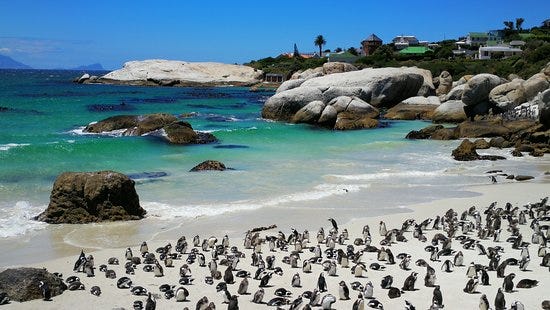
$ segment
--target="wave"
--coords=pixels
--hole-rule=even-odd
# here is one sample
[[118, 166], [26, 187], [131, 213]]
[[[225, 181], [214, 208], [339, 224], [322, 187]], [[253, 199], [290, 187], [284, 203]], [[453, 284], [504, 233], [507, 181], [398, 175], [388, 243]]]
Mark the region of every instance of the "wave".
[[28, 146], [31, 144], [23, 143], [19, 143], [21, 144], [15, 143], [10, 143], [6, 144], [0, 144], [0, 151], [7, 151], [13, 148], [15, 148]]
[[360, 185], [338, 184], [321, 184], [316, 186], [310, 191], [298, 192], [264, 200], [244, 200], [226, 203], [206, 205], [174, 205], [156, 202], [143, 202], [143, 206], [147, 211], [149, 216], [165, 220], [169, 220], [175, 217], [196, 218], [206, 216], [215, 216], [231, 212], [255, 210], [265, 207], [274, 207], [282, 204], [289, 203], [319, 200], [333, 196], [344, 195], [348, 193], [357, 192], [370, 186], [365, 184]]
[[412, 177], [433, 177], [442, 176], [447, 171], [443, 170], [438, 170], [434, 171], [410, 171], [388, 172], [383, 172], [363, 174], [353, 175], [329, 175], [326, 177], [339, 179], [349, 181], [369, 181], [374, 180], [395, 178]]
[[44, 207], [35, 207], [25, 201], [19, 201], [12, 207], [7, 207], [0, 209], [0, 238], [5, 238], [23, 235], [29, 232], [34, 231], [41, 230], [47, 227], [46, 223], [33, 220], [32, 218], [43, 211]]
[[222, 132], [228, 132], [243, 131], [241, 130], [247, 131], [258, 130], [258, 128], [254, 126], [251, 127], [239, 128], [224, 129], [220, 129], [202, 130], [197, 130], [195, 131], [205, 133]]
[[[83, 126], [70, 130], [66, 133], [74, 135], [80, 135], [84, 136], [89, 135], [98, 135], [102, 136], [119, 137], [123, 136], [123, 133], [128, 129], [123, 129], [110, 131], [106, 132], [96, 133], [85, 132], [84, 130], [87, 126]], [[89, 123], [92, 124], [94, 123]]]

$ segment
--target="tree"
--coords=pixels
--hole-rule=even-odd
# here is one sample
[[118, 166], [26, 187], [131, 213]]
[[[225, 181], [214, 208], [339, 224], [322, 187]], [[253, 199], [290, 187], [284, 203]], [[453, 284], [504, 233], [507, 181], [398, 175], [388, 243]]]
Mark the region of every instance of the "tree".
[[524, 18], [516, 18], [516, 28], [518, 32], [522, 30], [522, 25], [524, 21]]
[[337, 53], [342, 52], [342, 48], [338, 47], [335, 49], [336, 54]]
[[356, 48], [355, 47], [352, 47], [348, 48], [347, 52], [348, 52], [353, 55], [356, 56], [358, 55], [358, 52]]
[[514, 22], [512, 21], [505, 21], [503, 22], [506, 28], [504, 29], [507, 30], [513, 30], [514, 28]]
[[322, 46], [326, 44], [326, 41], [322, 35], [318, 35], [315, 40], [314, 42], [315, 46], [318, 46], [319, 48], [319, 56], [322, 57]]

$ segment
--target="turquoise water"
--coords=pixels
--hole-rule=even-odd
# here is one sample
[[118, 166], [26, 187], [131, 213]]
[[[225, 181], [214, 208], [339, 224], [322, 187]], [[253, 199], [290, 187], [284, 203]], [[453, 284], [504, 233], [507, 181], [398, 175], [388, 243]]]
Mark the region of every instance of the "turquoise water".
[[[318, 129], [304, 125], [293, 125], [263, 120], [260, 116], [263, 103], [272, 93], [250, 92], [245, 88], [162, 88], [74, 84], [70, 81], [81, 73], [64, 71], [6, 71], [0, 72], [0, 236], [3, 240], [48, 232], [48, 226], [29, 220], [47, 206], [52, 185], [57, 175], [65, 171], [89, 171], [110, 169], [135, 176], [138, 194], [150, 217], [168, 222], [175, 218], [192, 219], [202, 216], [216, 217], [228, 213], [236, 214], [268, 207], [290, 210], [297, 205], [313, 208], [331, 208], [338, 197], [351, 196], [346, 205], [351, 213], [396, 208], [410, 203], [463, 195], [462, 189], [467, 185], [488, 184], [487, 170], [502, 169], [508, 173], [534, 175], [541, 178], [544, 171], [550, 170], [547, 158], [512, 158], [507, 150], [492, 150], [487, 152], [506, 156], [509, 160], [498, 162], [455, 162], [449, 155], [459, 141], [411, 141], [403, 138], [411, 130], [425, 127], [428, 123], [420, 121], [387, 121], [387, 128], [342, 132]], [[186, 146], [169, 145], [153, 137], [126, 137], [82, 134], [82, 128], [88, 124], [114, 115], [156, 113], [169, 113], [185, 117], [196, 130], [212, 132], [219, 140], [218, 144]], [[223, 172], [190, 173], [189, 169], [207, 159], [219, 160], [235, 170]], [[166, 176], [152, 179], [139, 177], [142, 172], [166, 172]]]

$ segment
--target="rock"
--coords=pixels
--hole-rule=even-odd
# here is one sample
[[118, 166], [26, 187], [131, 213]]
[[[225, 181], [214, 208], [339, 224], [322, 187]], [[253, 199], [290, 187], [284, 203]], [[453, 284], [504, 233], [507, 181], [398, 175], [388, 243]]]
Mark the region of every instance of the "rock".
[[516, 175], [514, 179], [517, 181], [524, 181], [534, 179], [534, 177], [533, 176], [521, 175]]
[[503, 148], [507, 148], [511, 146], [511, 143], [502, 137], [493, 137], [495, 138], [491, 138], [489, 142], [490, 147]]
[[508, 136], [511, 132], [510, 128], [505, 127], [501, 120], [495, 119], [497, 120], [478, 120], [473, 122], [467, 121], [463, 122], [458, 125], [456, 129], [459, 138], [478, 138], [487, 137]]
[[277, 88], [276, 93], [282, 92], [288, 90], [298, 87], [306, 80], [304, 79], [292, 79], [284, 82]]
[[455, 160], [462, 161], [470, 161], [479, 159], [479, 155], [476, 151], [475, 144], [470, 141], [466, 139], [462, 141], [462, 142], [456, 149], [452, 151], [452, 155]]
[[451, 89], [446, 95], [442, 96], [443, 98], [441, 101], [443, 102], [453, 100], [461, 100], [465, 87], [466, 89], [466, 84], [462, 84]]
[[43, 299], [39, 286], [39, 282], [42, 281], [49, 286], [52, 293], [52, 297], [62, 294], [67, 288], [60, 277], [50, 273], [45, 268], [11, 268], [0, 272], [0, 291], [5, 292], [12, 301], [23, 302], [36, 299]]
[[334, 126], [334, 130], [351, 130], [371, 128], [376, 128], [378, 125], [378, 121], [367, 116], [354, 114], [349, 112], [342, 112], [338, 113], [335, 125]]
[[488, 149], [490, 148], [490, 144], [484, 139], [478, 139], [474, 141], [475, 148], [478, 149]]
[[408, 133], [406, 136], [407, 139], [430, 139], [434, 132], [445, 128], [441, 125], [432, 125], [417, 131], [415, 130], [414, 130]]
[[329, 102], [329, 105], [333, 105], [338, 113], [343, 112], [348, 112], [355, 115], [374, 119], [379, 117], [380, 112], [376, 108], [364, 101], [357, 97], [340, 96], [340, 97], [335, 98]]
[[442, 71], [438, 78], [439, 84], [436, 90], [436, 94], [437, 96], [446, 95], [452, 89], [453, 79], [451, 75], [448, 71]]
[[91, 76], [87, 73], [84, 74], [76, 80], [77, 83], [82, 84], [86, 81], [90, 79]]
[[323, 102], [318, 100], [311, 102], [299, 110], [292, 118], [291, 122], [296, 123], [303, 123], [316, 124], [319, 119], [322, 113], [326, 106]]
[[456, 149], [452, 151], [452, 155], [455, 160], [461, 161], [484, 160], [498, 160], [505, 159], [504, 157], [495, 155], [479, 155], [476, 150], [475, 144], [467, 139], [465, 139]]
[[496, 86], [497, 87], [493, 88], [489, 94], [489, 100], [499, 108], [505, 111], [509, 110], [517, 106], [526, 101], [526, 95], [525, 90], [523, 86], [524, 81], [520, 79], [515, 79], [510, 82]]
[[435, 109], [433, 113], [432, 120], [437, 123], [457, 123], [466, 120], [466, 115], [464, 111], [464, 106], [465, 106], [463, 102], [459, 100], [451, 100], [443, 103]]
[[539, 122], [547, 128], [550, 128], [550, 89], [548, 89], [537, 96], [534, 101], [538, 105], [539, 115]]
[[307, 69], [304, 71], [299, 71], [295, 73], [291, 76], [291, 79], [302, 79], [306, 80], [312, 78], [319, 77], [324, 75], [323, 71], [323, 67], [316, 67], [318, 68], [311, 69]]
[[388, 110], [384, 117], [388, 119], [403, 120], [411, 120], [418, 119], [431, 120], [433, 115], [434, 110], [441, 104], [438, 97], [434, 96], [428, 97], [418, 97], [412, 97], [407, 99], [395, 106], [389, 109]]
[[107, 221], [138, 220], [144, 217], [147, 212], [139, 205], [139, 198], [135, 190], [135, 182], [125, 175], [112, 171], [102, 171], [98, 172], [66, 172], [59, 175], [55, 181], [50, 197], [50, 202], [46, 210], [37, 216], [37, 220], [53, 224], [66, 223], [74, 224]]
[[490, 91], [497, 86], [503, 83], [503, 80], [499, 77], [495, 75], [489, 74], [478, 74], [471, 78], [467, 83], [465, 88], [461, 99], [464, 104], [468, 106], [473, 106], [485, 101], [488, 101], [489, 97]]
[[177, 120], [175, 116], [168, 114], [158, 113], [160, 114], [151, 114], [142, 116], [134, 115], [122, 115], [110, 117], [101, 121], [88, 125], [84, 130], [85, 132], [94, 133], [100, 133], [111, 132], [117, 130], [126, 129], [122, 135], [142, 135], [151, 131], [157, 130], [168, 124], [169, 124]]
[[333, 127], [335, 123], [337, 118], [338, 112], [334, 106], [329, 105], [327, 106], [326, 106], [321, 115], [318, 121], [319, 124], [330, 127]]
[[137, 127], [133, 128], [130, 128], [123, 134], [133, 136], [140, 136], [147, 133], [157, 130], [177, 121], [176, 117], [170, 114], [160, 113], [156, 114], [151, 114], [137, 117]]
[[549, 152], [541, 149], [533, 149], [533, 151], [529, 152], [529, 155], [535, 157], [540, 157], [544, 156], [545, 152]]
[[166, 60], [152, 59], [153, 60], [136, 61], [132, 61], [125, 63], [122, 69], [113, 71], [99, 78], [98, 81], [104, 83], [138, 85], [162, 85], [171, 86], [175, 85], [182, 86], [210, 85], [214, 86], [231, 85], [252, 85], [261, 82], [263, 72], [247, 66], [207, 62], [190, 62]]
[[453, 83], [453, 88], [461, 85], [465, 85], [473, 76], [474, 75], [465, 75], [462, 77], [457, 81]]
[[534, 75], [523, 83], [523, 87], [525, 92], [526, 100], [523, 102], [532, 100], [537, 94], [546, 90], [550, 88], [550, 83], [549, 81], [550, 77], [549, 77], [542, 73], [539, 73]]
[[267, 100], [262, 109], [262, 118], [271, 119], [281, 121], [290, 121], [296, 112], [312, 101], [323, 101], [323, 93], [319, 88], [313, 87], [304, 87], [302, 83], [302, 86], [285, 91], [277, 93]]
[[220, 171], [224, 171], [228, 169], [224, 164], [218, 161], [211, 160], [206, 160], [191, 169], [190, 172], [206, 171], [211, 170]]
[[206, 144], [215, 142], [218, 140], [213, 135], [209, 133], [199, 132], [195, 132], [189, 123], [184, 121], [177, 121], [163, 127], [162, 131], [164, 131], [166, 135], [166, 139], [173, 144]]
[[337, 73], [341, 73], [345, 72], [356, 71], [357, 69], [354, 65], [346, 63], [340, 62], [328, 62], [324, 64], [323, 64], [322, 68], [323, 70], [323, 74], [326, 75]]

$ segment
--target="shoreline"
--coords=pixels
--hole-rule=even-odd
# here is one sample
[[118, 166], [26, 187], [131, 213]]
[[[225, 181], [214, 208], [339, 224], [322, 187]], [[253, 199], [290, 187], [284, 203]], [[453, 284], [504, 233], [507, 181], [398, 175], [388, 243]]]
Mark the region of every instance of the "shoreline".
[[[453, 208], [458, 214], [474, 205], [481, 213], [491, 202], [498, 201], [497, 207], [502, 207], [509, 201], [514, 207], [536, 202], [548, 195], [548, 183], [507, 183], [464, 188], [463, 190], [478, 194], [469, 197], [441, 199], [430, 202], [415, 204], [400, 208], [400, 213], [354, 218], [347, 222], [337, 219], [339, 226], [348, 229], [350, 233], [349, 243], [353, 242], [352, 236], [358, 236], [364, 224], [369, 224], [373, 240], [373, 245], [379, 246], [378, 221], [385, 220], [388, 229], [400, 227], [404, 220], [412, 218], [419, 222], [426, 218], [444, 214], [449, 208]], [[87, 290], [78, 292], [67, 291], [61, 295], [53, 298], [53, 302], [45, 303], [39, 300], [22, 303], [14, 302], [6, 308], [23, 309], [38, 307], [49, 309], [85, 304], [84, 308], [96, 308], [131, 307], [134, 300], [145, 300], [145, 297], [131, 295], [129, 291], [117, 289], [114, 280], [107, 279], [96, 269], [96, 277], [87, 279], [84, 274], [78, 274], [86, 286]], [[418, 267], [411, 263], [411, 269], [418, 272], [417, 291], [404, 293], [401, 298], [389, 299], [386, 290], [380, 289], [380, 277], [388, 272], [367, 270], [367, 278], [354, 279], [346, 268], [339, 269], [338, 277], [330, 278], [329, 291], [338, 298], [337, 282], [344, 279], [348, 284], [356, 280], [363, 283], [370, 279], [374, 285], [374, 295], [387, 309], [402, 308], [404, 304], [404, 299], [411, 301], [418, 310], [428, 308], [432, 289], [424, 287], [422, 278], [425, 272], [423, 267]], [[441, 285], [447, 310], [453, 309], [452, 304], [459, 303], [469, 309], [478, 306], [480, 294], [471, 294], [461, 293], [466, 282], [465, 267], [456, 267], [456, 272], [443, 274], [440, 269], [441, 263], [431, 263], [437, 271], [437, 284]], [[205, 270], [195, 265], [191, 266], [193, 276], [196, 280], [193, 286], [187, 286], [190, 292], [189, 302], [183, 305], [193, 308], [197, 300], [205, 294], [216, 303], [216, 307], [223, 307], [220, 297], [213, 287], [206, 285], [203, 280]], [[511, 294], [505, 293], [508, 307], [513, 300], [521, 300], [528, 309], [538, 309], [544, 296], [543, 290], [547, 282], [531, 289], [521, 289]], [[151, 291], [158, 293], [158, 283], [178, 283], [177, 268], [186, 261], [175, 261], [176, 268], [168, 269], [171, 274], [161, 278], [155, 278], [139, 269], [131, 278]], [[73, 274], [72, 266], [79, 253], [75, 251], [66, 257], [31, 264], [30, 266], [47, 268], [50, 272], [59, 271], [66, 277]], [[550, 277], [543, 267], [538, 266], [541, 258], [537, 257], [537, 249], [533, 247], [530, 250], [532, 261], [529, 267], [534, 272], [520, 272], [515, 265], [507, 268], [507, 274], [514, 271], [518, 276], [515, 281], [525, 278], [543, 277], [541, 281], [550, 281]], [[429, 254], [422, 249], [430, 243], [423, 244], [412, 238], [410, 230], [406, 236], [410, 241], [392, 246], [393, 255], [405, 251], [413, 256], [413, 263], [418, 257], [422, 257], [428, 262]], [[292, 270], [288, 265], [281, 263], [280, 259], [289, 252], [276, 252], [278, 263], [285, 271], [283, 276], [274, 278], [272, 290], [279, 287], [289, 287], [290, 279], [295, 272], [301, 273], [301, 269]], [[307, 228], [310, 232], [310, 246], [316, 244], [315, 235], [320, 225], [328, 231], [330, 224], [323, 215], [317, 214], [307, 227], [294, 227], [300, 232]], [[125, 247], [86, 252], [86, 254], [93, 254], [97, 265], [105, 262], [108, 257], [115, 256], [123, 262]], [[486, 294], [492, 307], [497, 287], [501, 287], [502, 281], [492, 271], [491, 276], [491, 286], [477, 288], [480, 292]], [[297, 291], [311, 290], [315, 285], [318, 274], [323, 270], [314, 265], [313, 274], [302, 274], [302, 287]], [[150, 239], [149, 248], [155, 248], [169, 242], [175, 244], [174, 238], [164, 238], [171, 235], [167, 230]], [[396, 265], [387, 265], [387, 271], [394, 270], [395, 286], [401, 287], [404, 277], [411, 273], [399, 269]], [[233, 226], [233, 231], [225, 231], [230, 236], [231, 244], [242, 248], [242, 230]], [[271, 218], [271, 222], [277, 224], [278, 228], [262, 232], [262, 234], [275, 235], [278, 230], [289, 233], [289, 225], [280, 222], [284, 218]], [[488, 259], [477, 255], [477, 251], [464, 251], [465, 257], [464, 263], [468, 265], [471, 259], [486, 264]], [[353, 290], [348, 301], [339, 301], [334, 305], [337, 309], [350, 308], [358, 293]], [[241, 309], [256, 309], [254, 304], [249, 302], [251, 295], [240, 296], [239, 305]], [[100, 297], [92, 296], [88, 290], [93, 285], [99, 285], [105, 293]], [[162, 307], [178, 305], [173, 301], [162, 298], [156, 302]], [[248, 261], [250, 254], [238, 265], [251, 271]], [[190, 243], [196, 231], [183, 231]], [[251, 287], [248, 291], [253, 293], [257, 287], [257, 280], [250, 280]], [[118, 277], [124, 276], [123, 266], [116, 266]], [[237, 284], [231, 286], [230, 291], [235, 295], [240, 278], [236, 278]], [[367, 265], [376, 260], [370, 254], [366, 260]], [[503, 255], [520, 255], [507, 249]], [[453, 241], [453, 248], [460, 249], [458, 241]], [[502, 239], [499, 245], [506, 247], [510, 245]], [[138, 251], [139, 245], [131, 245], [134, 252]], [[275, 296], [266, 294], [265, 302]], [[309, 257], [311, 253], [306, 250], [302, 256]], [[208, 238], [210, 234], [200, 234], [201, 238]], [[220, 240], [224, 236], [215, 235]], [[428, 235], [435, 231], [426, 231]], [[270, 255], [266, 250], [264, 256]], [[222, 271], [226, 268], [220, 265]], [[530, 240], [529, 234], [525, 238]]]

